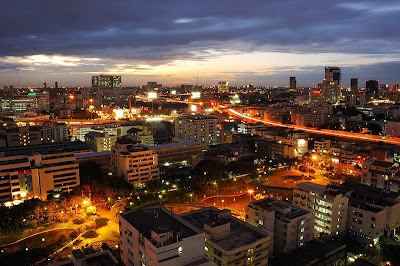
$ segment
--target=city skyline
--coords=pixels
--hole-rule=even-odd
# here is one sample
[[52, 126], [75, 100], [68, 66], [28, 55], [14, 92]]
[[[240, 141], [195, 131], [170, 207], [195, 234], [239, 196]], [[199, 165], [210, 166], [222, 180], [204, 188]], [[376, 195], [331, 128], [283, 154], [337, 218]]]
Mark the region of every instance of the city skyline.
[[[289, 76], [295, 76], [299, 87], [315, 87], [324, 77], [323, 66], [339, 66], [342, 70], [342, 87], [349, 87], [351, 77], [359, 77], [359, 87], [365, 87], [364, 80], [374, 79], [391, 86], [399, 80], [396, 72], [400, 65], [400, 51], [396, 34], [400, 30], [396, 18], [400, 11], [400, 6], [397, 2], [388, 0], [377, 3], [373, 1], [340, 1], [336, 2], [284, 1], [277, 3], [255, 2], [251, 5], [238, 3], [203, 1], [199, 3], [192, 1], [170, 1], [152, 6], [146, 4], [130, 2], [118, 3], [72, 1], [67, 3], [23, 1], [25, 9], [19, 9], [20, 3], [6, 1], [1, 19], [2, 25], [13, 25], [1, 28], [0, 47], [0, 86], [18, 84], [18, 74], [20, 86], [41, 86], [45, 82], [52, 85], [57, 80], [60, 86], [90, 86], [90, 77], [99, 73], [122, 75], [122, 86], [138, 86], [154, 80], [166, 85], [196, 82], [197, 71], [199, 75], [199, 84], [216, 86], [218, 81], [227, 80], [233, 85], [243, 85], [247, 84], [289, 86]], [[84, 15], [77, 14], [75, 10], [80, 10]]]

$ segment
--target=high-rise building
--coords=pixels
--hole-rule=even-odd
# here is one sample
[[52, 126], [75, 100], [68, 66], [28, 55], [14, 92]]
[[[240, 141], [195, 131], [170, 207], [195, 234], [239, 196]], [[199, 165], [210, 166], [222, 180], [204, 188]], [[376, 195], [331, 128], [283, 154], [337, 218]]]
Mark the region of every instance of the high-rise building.
[[218, 92], [221, 93], [228, 93], [229, 91], [229, 82], [227, 81], [222, 81], [218, 83]]
[[326, 81], [330, 82], [335, 81], [336, 81], [339, 88], [341, 88], [341, 69], [338, 67], [330, 66], [326, 66], [325, 69], [325, 77]]
[[297, 86], [296, 81], [296, 77], [290, 77], [290, 90], [296, 90]]
[[351, 92], [354, 92], [358, 90], [358, 78], [351, 78], [350, 84]]
[[394, 84], [393, 87], [393, 92], [396, 93], [400, 92], [399, 89], [399, 84]]
[[369, 99], [373, 98], [377, 98], [379, 90], [379, 84], [377, 80], [367, 80], [366, 83], [366, 93]]
[[58, 83], [59, 82], [55, 81], [55, 87], [53, 88], [58, 89]]
[[132, 140], [128, 138], [120, 138], [111, 149], [111, 160], [112, 168], [115, 174], [124, 176], [127, 181], [132, 184], [136, 184], [140, 185], [148, 181], [160, 178], [159, 177], [158, 157], [156, 153], [141, 146], [137, 142]]
[[274, 254], [286, 253], [294, 249], [302, 246], [307, 242], [313, 240], [313, 233], [314, 215], [310, 212], [292, 204], [272, 198], [267, 198], [251, 202], [250, 202], [246, 208], [246, 222], [252, 225], [268, 231], [273, 235], [273, 241], [271, 241], [270, 252], [272, 256], [272, 250]]
[[205, 249], [205, 253], [214, 263], [214, 265], [268, 265], [268, 258], [271, 239], [271, 234], [259, 228], [253, 226], [231, 215], [230, 209], [221, 210], [214, 207], [208, 207], [181, 214], [182, 218], [206, 233]]
[[329, 81], [330, 80], [326, 79], [324, 80], [323, 81], [322, 88], [322, 92], [325, 102], [332, 103], [330, 104], [335, 104], [339, 102], [340, 98], [340, 85], [338, 85], [338, 81], [337, 80], [333, 80]]
[[183, 219], [161, 205], [144, 208], [136, 211], [127, 212], [119, 215], [120, 245], [121, 261], [126, 265], [144, 265], [187, 266], [191, 265], [202, 266], [209, 266], [213, 265], [212, 261], [205, 256], [205, 241], [206, 233], [192, 225]]
[[332, 186], [325, 186], [309, 182], [303, 182], [296, 185], [293, 192], [293, 203], [300, 207], [308, 210], [314, 214], [314, 231], [317, 233], [324, 233], [333, 236], [346, 232], [346, 227], [348, 204], [349, 199], [347, 195], [342, 193], [336, 188]]
[[112, 88], [121, 87], [121, 76], [105, 75], [100, 75], [98, 76], [93, 76], [92, 79], [92, 87], [105, 87]]
[[208, 116], [196, 115], [191, 115], [189, 116], [182, 116], [175, 119], [175, 137], [199, 142], [204, 144], [208, 147], [210, 145], [218, 144], [219, 137], [219, 133], [217, 127], [217, 119]]

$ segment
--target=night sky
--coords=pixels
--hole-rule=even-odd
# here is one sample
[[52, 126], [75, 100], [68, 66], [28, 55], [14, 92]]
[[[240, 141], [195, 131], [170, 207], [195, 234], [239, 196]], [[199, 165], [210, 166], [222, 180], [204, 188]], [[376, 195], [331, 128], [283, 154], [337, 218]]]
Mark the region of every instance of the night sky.
[[0, 86], [13, 84], [17, 85], [17, 66], [19, 70], [20, 86], [40, 86], [44, 81], [51, 85], [57, 80], [61, 86], [90, 86], [91, 75], [101, 73], [122, 75], [123, 86], [142, 85], [149, 81], [156, 81], [168, 85], [196, 82], [196, 73], [199, 72], [199, 83], [212, 85], [221, 80], [227, 80], [234, 85], [253, 83], [257, 85], [288, 85], [290, 76], [297, 76], [298, 86], [315, 86], [323, 78], [325, 65], [340, 66], [343, 74], [342, 86], [349, 86], [350, 77], [359, 77], [361, 87], [366, 79], [375, 79], [390, 85], [400, 82], [400, 0], [360, 1], [318, 1], [314, 0], [246, 1], [197, 0], [193, 1], [164, 0], [156, 1], [94, 0], [2, 0], [0, 22]]

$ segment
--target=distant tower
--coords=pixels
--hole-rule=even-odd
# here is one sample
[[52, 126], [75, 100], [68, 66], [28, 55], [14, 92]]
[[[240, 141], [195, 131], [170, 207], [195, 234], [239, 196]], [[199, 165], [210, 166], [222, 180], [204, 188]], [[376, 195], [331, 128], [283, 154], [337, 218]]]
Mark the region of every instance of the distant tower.
[[378, 81], [374, 80], [370, 80], [366, 81], [366, 92], [369, 98], [376, 98], [378, 95], [379, 89], [379, 85]]
[[290, 90], [295, 90], [297, 87], [296, 81], [296, 77], [290, 77]]
[[44, 84], [43, 82], [44, 88], [47, 88], [47, 83], [45, 82]]
[[55, 81], [55, 88], [58, 89], [58, 83], [59, 82]]
[[358, 78], [351, 78], [350, 84], [351, 92], [356, 92], [358, 89]]
[[341, 69], [338, 67], [330, 66], [326, 66], [325, 69], [325, 77], [326, 81], [330, 82], [333, 81], [337, 81], [338, 86], [341, 88]]

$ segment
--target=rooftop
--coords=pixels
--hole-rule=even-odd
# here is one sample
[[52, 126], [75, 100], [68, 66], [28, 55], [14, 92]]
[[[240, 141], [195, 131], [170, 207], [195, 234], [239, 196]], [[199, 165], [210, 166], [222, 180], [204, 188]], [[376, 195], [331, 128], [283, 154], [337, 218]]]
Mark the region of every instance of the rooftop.
[[[151, 207], [145, 208], [135, 211], [127, 212], [119, 215], [124, 219], [142, 234], [149, 240], [151, 240], [151, 233], [152, 231], [159, 234], [169, 232], [180, 233], [180, 239], [186, 238], [200, 233], [200, 230], [198, 230], [176, 215], [167, 209], [161, 206], [156, 205]], [[174, 233], [174, 238], [176, 235]]]
[[374, 160], [374, 162], [370, 165], [380, 167], [389, 168], [395, 165], [395, 163], [391, 162], [378, 160]]
[[260, 239], [270, 237], [267, 233], [244, 222], [236, 218], [231, 216], [222, 218], [218, 218], [218, 215], [227, 210], [220, 210], [214, 207], [208, 207], [182, 214], [181, 213], [181, 217], [193, 225], [201, 230], [204, 230], [204, 224], [224, 224], [228, 222], [230, 223], [230, 235], [222, 239], [213, 241], [215, 243], [220, 247], [228, 251], [236, 249], [241, 247], [247, 245], [251, 244]]
[[341, 194], [337, 189], [333, 189], [333, 187], [329, 186], [325, 186], [310, 182], [303, 182], [295, 185], [296, 188], [300, 188], [302, 189], [311, 191], [319, 194], [326, 195], [331, 195], [335, 196]]
[[109, 156], [111, 155], [111, 151], [104, 151], [100, 152], [94, 152], [84, 153], [80, 153], [76, 154], [76, 158], [79, 159], [89, 158], [96, 157]]
[[203, 144], [199, 142], [182, 139], [178, 139], [177, 138], [178, 142], [168, 143], [152, 146], [142, 145], [140, 146], [143, 146], [150, 150], [155, 150], [168, 149], [184, 147], [188, 146], [203, 145]]
[[208, 116], [202, 115], [189, 115], [180, 117], [179, 118], [187, 120], [217, 120], [216, 118]]
[[[72, 252], [72, 256], [76, 261], [84, 260], [86, 266], [108, 266], [119, 265], [118, 262], [108, 250], [107, 250], [100, 252], [93, 253], [85, 256], [81, 250], [73, 250]], [[77, 263], [75, 264], [73, 259], [69, 260], [67, 260], [55, 263], [50, 265], [51, 266], [74, 266], [79, 264]]]
[[278, 200], [274, 198], [265, 198], [260, 200], [252, 202], [249, 204], [253, 204], [265, 210], [273, 210], [278, 211], [278, 212], [283, 214], [283, 217], [290, 220], [305, 215], [309, 213], [308, 211], [290, 203]]
[[[291, 252], [277, 257], [272, 261], [271, 260], [271, 265], [292, 265], [290, 266], [320, 265], [318, 262], [322, 262], [326, 258], [336, 253], [344, 251], [342, 258], [346, 258], [346, 254], [345, 249], [346, 249], [346, 245], [339, 242], [332, 241], [324, 242], [317, 240], [313, 240], [308, 242], [302, 247], [295, 249]], [[321, 264], [322, 265], [326, 264]]]

